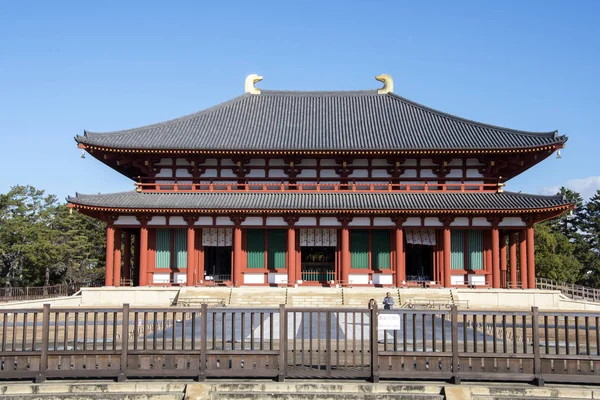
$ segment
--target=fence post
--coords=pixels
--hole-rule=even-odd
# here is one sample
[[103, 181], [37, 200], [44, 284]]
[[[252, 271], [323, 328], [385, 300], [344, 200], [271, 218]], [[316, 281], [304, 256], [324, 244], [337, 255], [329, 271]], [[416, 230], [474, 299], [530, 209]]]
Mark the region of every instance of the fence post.
[[[378, 352], [378, 317], [377, 304], [375, 300], [371, 299], [369, 303], [371, 324], [370, 344], [371, 362], [371, 382], [375, 383], [379, 383], [379, 375]], [[384, 338], [385, 341], [385, 335]]]
[[37, 383], [43, 383], [46, 378], [46, 373], [48, 365], [48, 358], [49, 336], [50, 304], [43, 304], [42, 331], [42, 340], [40, 361], [39, 370], [39, 374], [36, 376], [35, 381]]
[[[458, 351], [459, 353], [458, 334], [458, 314], [456, 305], [451, 305], [451, 340], [452, 362], [452, 383], [457, 384], [461, 383], [459, 372], [459, 358]], [[464, 337], [463, 340], [467, 340]]]
[[[127, 304], [123, 304], [122, 315], [122, 335], [121, 342], [122, 346], [120, 362], [120, 371], [116, 381], [120, 382], [124, 382], [126, 378], [128, 362], [128, 353], [129, 331], [128, 332], [129, 324], [129, 304], [125, 303]], [[115, 325], [118, 321], [114, 321]]]
[[[198, 377], [197, 376], [197, 381], [201, 382], [206, 380], [207, 349], [207, 331], [208, 311], [208, 307], [206, 303], [201, 305], [201, 343], [200, 366], [200, 373]], [[212, 335], [215, 335], [214, 331]], [[193, 337], [192, 340], [196, 340]]]
[[281, 304], [279, 308], [279, 325], [280, 330], [279, 335], [279, 371], [277, 379], [278, 382], [283, 382], [287, 374], [287, 331], [286, 312], [285, 305]]
[[[538, 386], [544, 386], [544, 381], [541, 375], [541, 361], [540, 352], [539, 327], [539, 309], [535, 305], [532, 309], [532, 333], [534, 360], [533, 366], [534, 378], [534, 383]], [[544, 339], [547, 340], [547, 338]]]

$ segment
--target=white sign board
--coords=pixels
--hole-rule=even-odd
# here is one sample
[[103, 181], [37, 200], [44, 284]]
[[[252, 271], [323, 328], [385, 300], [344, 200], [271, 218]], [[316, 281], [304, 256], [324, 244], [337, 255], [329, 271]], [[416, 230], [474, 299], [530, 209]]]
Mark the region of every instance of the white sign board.
[[378, 314], [378, 330], [401, 330], [401, 322], [399, 314]]

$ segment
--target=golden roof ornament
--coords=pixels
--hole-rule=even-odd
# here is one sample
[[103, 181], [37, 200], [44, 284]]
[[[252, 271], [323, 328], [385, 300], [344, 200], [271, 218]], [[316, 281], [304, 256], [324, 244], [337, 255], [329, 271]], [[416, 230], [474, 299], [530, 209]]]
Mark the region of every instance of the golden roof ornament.
[[260, 89], [255, 87], [254, 85], [258, 82], [263, 80], [263, 77], [256, 74], [251, 74], [246, 77], [245, 84], [245, 92], [248, 93], [257, 95], [260, 94], [261, 90]]
[[378, 94], [386, 94], [390, 93], [394, 91], [394, 84], [393, 80], [391, 76], [387, 74], [382, 74], [377, 76], [376, 75], [375, 79], [383, 83], [385, 85], [383, 87], [377, 90]]

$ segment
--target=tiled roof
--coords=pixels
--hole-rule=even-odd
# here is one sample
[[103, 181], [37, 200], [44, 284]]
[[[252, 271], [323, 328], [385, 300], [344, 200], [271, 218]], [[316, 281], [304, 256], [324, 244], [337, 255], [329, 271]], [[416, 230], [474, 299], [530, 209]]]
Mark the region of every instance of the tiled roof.
[[118, 149], [227, 150], [239, 151], [248, 150], [272, 151], [279, 150], [318, 150], [325, 151], [362, 150], [515, 149], [537, 147], [563, 143], [567, 140], [566, 136], [559, 136], [557, 132], [537, 133], [507, 129], [480, 123], [443, 113], [418, 104], [392, 93], [379, 94], [375, 91], [325, 92], [306, 92], [262, 90], [260, 95], [245, 94], [211, 108], [180, 118], [140, 128], [107, 133], [95, 133], [86, 131], [83, 136], [76, 136], [76, 141], [83, 144]]
[[68, 202], [77, 205], [105, 208], [132, 209], [179, 209], [224, 210], [310, 210], [341, 211], [350, 210], [420, 211], [437, 210], [524, 210], [545, 209], [569, 205], [566, 199], [560, 196], [542, 196], [509, 192], [497, 193], [492, 192], [478, 193], [387, 193], [300, 193], [288, 192], [266, 193], [225, 193], [221, 192], [195, 193], [140, 193], [132, 191], [112, 194], [84, 195], [78, 194], [74, 197], [69, 197]]

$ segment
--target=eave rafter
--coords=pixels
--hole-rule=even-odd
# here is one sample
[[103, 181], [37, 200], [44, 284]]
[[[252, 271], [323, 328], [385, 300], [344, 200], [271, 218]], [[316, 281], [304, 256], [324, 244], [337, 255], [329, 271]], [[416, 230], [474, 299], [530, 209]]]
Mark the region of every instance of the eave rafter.
[[570, 204], [554, 207], [546, 208], [491, 210], [477, 210], [473, 209], [455, 210], [374, 210], [358, 209], [354, 210], [342, 209], [261, 209], [181, 209], [155, 208], [151, 209], [139, 208], [113, 208], [99, 207], [70, 203], [69, 206], [89, 215], [102, 215], [118, 213], [125, 214], [145, 214], [167, 215], [180, 214], [191, 215], [195, 214], [216, 215], [248, 214], [271, 215], [312, 215], [319, 214], [376, 215], [393, 217], [397, 215], [421, 215], [478, 215], [482, 216], [497, 215], [529, 215], [537, 222], [553, 218], [573, 209], [574, 205]]

